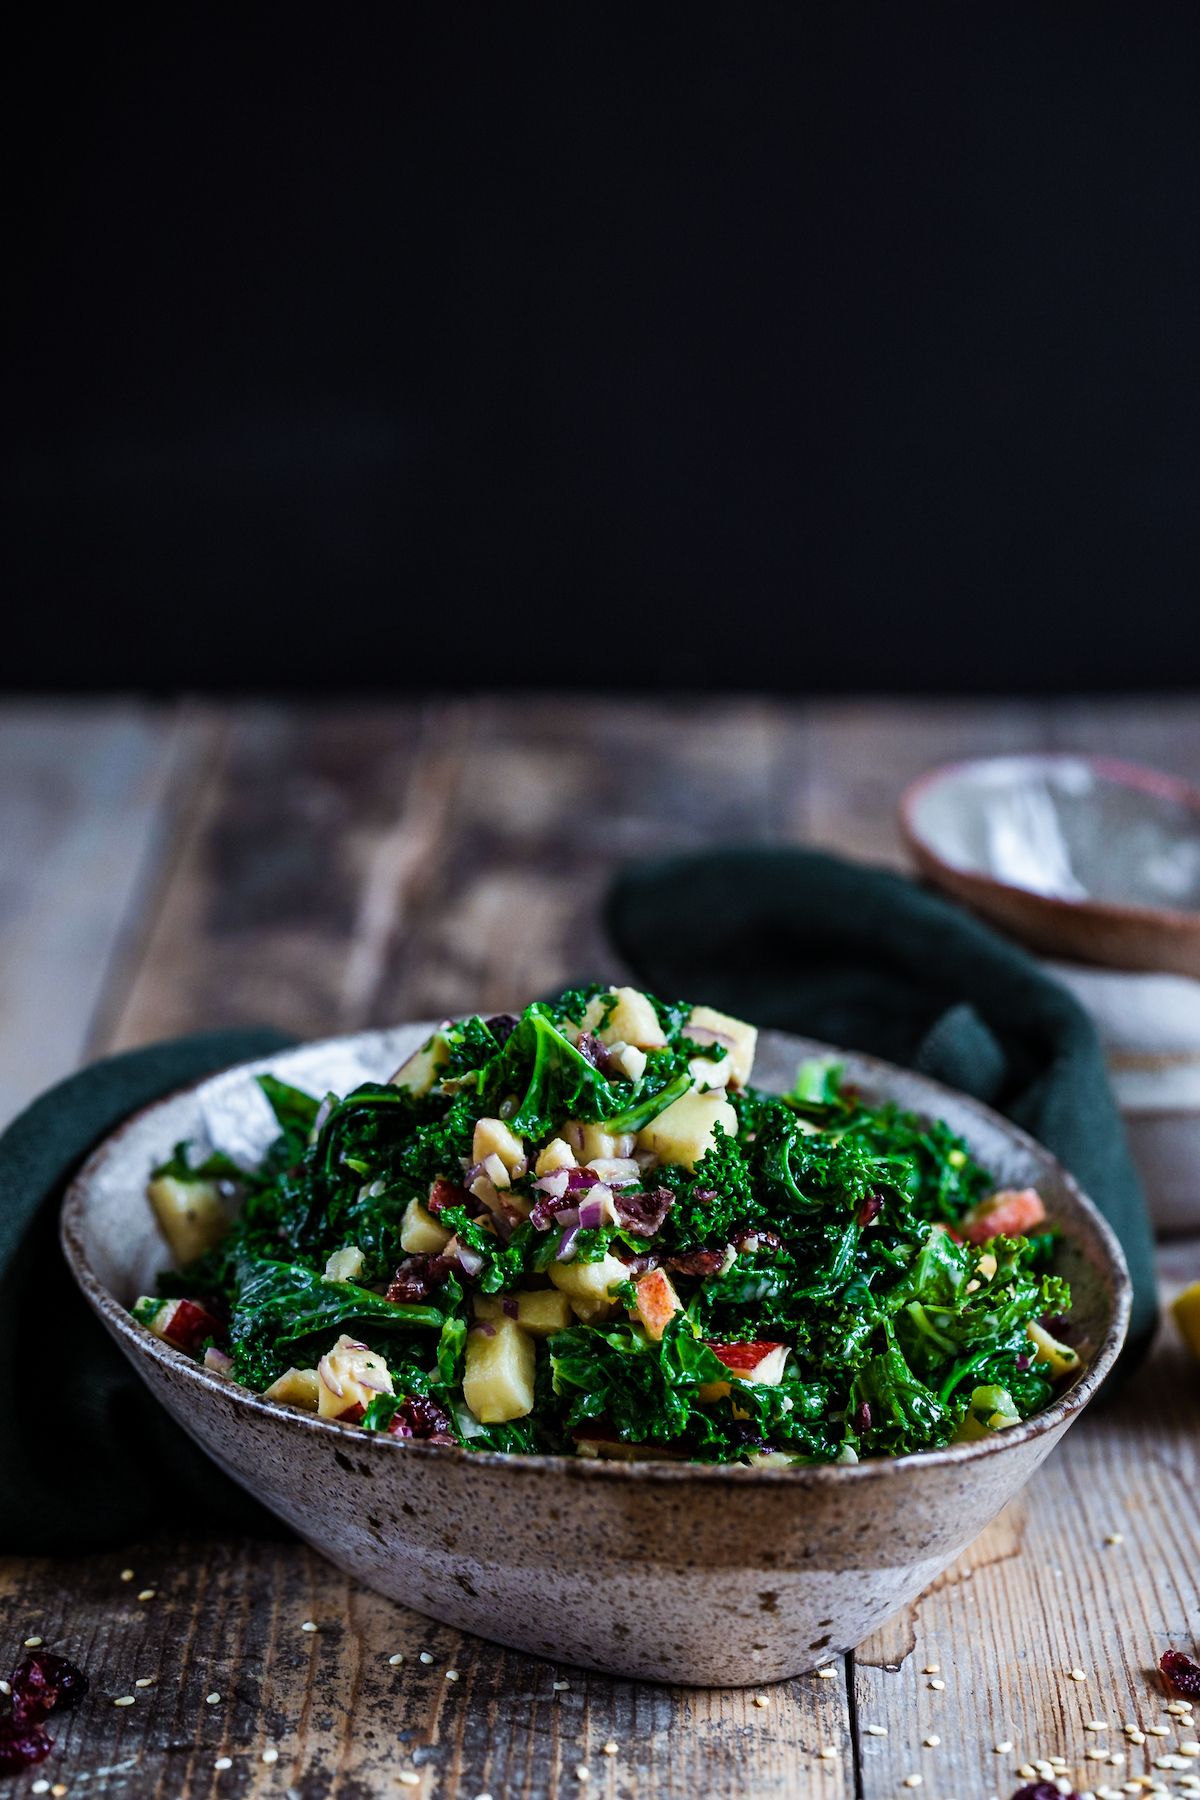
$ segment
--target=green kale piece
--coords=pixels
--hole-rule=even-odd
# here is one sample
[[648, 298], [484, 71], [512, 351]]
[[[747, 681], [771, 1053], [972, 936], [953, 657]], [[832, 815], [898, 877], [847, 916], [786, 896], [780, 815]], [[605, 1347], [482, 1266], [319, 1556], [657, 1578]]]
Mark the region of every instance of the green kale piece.
[[369, 1321], [376, 1329], [399, 1330], [442, 1327], [444, 1315], [434, 1307], [393, 1304], [374, 1292], [351, 1283], [334, 1283], [303, 1265], [258, 1259], [244, 1263], [239, 1272], [229, 1325], [230, 1352], [238, 1379], [259, 1390], [281, 1374], [291, 1360], [288, 1351], [305, 1339], [322, 1334], [329, 1336], [348, 1324]]

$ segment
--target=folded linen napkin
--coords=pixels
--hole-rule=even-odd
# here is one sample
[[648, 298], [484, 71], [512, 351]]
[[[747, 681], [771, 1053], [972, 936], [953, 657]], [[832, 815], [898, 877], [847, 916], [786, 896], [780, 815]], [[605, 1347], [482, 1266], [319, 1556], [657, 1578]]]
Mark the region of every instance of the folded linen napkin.
[[73, 1075], [33, 1103], [0, 1135], [0, 1365], [6, 1402], [0, 1413], [0, 1552], [59, 1553], [95, 1549], [167, 1527], [279, 1531], [283, 1528], [214, 1466], [169, 1417], [95, 1319], [69, 1274], [58, 1243], [57, 1218], [64, 1188], [89, 1152], [131, 1113], [172, 1091], [232, 1063], [272, 1054], [291, 1041], [273, 1030], [247, 1029], [202, 1034], [114, 1056]]
[[1133, 1311], [1122, 1371], [1133, 1367], [1153, 1335], [1157, 1317], [1153, 1240], [1142, 1189], [1129, 1156], [1097, 1034], [1076, 1000], [1022, 951], [960, 908], [900, 876], [815, 851], [790, 848], [745, 848], [688, 854], [636, 865], [620, 874], [607, 900], [607, 924], [615, 945], [640, 981], [657, 993], [691, 995], [755, 1022], [875, 1054], [918, 1070], [989, 1104], [1034, 1136], [1069, 1169], [1112, 1226], [1124, 1249], [1133, 1285]]

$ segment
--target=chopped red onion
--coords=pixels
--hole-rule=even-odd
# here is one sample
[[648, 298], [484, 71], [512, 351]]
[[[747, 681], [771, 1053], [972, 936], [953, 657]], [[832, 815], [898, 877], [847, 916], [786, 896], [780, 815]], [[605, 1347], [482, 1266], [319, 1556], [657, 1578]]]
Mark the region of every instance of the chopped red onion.
[[469, 1276], [477, 1275], [484, 1266], [484, 1257], [469, 1246], [459, 1242], [456, 1247], [456, 1256], [460, 1266], [465, 1274]]
[[223, 1376], [231, 1375], [234, 1366], [231, 1358], [217, 1348], [211, 1346], [205, 1351], [204, 1366], [211, 1371]]
[[580, 1227], [577, 1223], [568, 1228], [563, 1237], [556, 1254], [556, 1260], [560, 1262], [569, 1260], [572, 1256]]

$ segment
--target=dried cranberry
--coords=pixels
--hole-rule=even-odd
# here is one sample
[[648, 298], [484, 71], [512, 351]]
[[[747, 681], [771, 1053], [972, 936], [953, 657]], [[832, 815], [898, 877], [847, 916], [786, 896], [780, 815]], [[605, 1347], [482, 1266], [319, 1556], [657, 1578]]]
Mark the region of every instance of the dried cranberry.
[[451, 1271], [452, 1263], [443, 1256], [430, 1253], [421, 1253], [406, 1258], [398, 1267], [386, 1293], [387, 1300], [396, 1304], [421, 1304], [433, 1290], [445, 1283]]
[[881, 1212], [883, 1204], [881, 1197], [874, 1195], [869, 1195], [861, 1204], [856, 1214], [856, 1222], [860, 1228], [865, 1228], [874, 1222]]
[[650, 1237], [660, 1230], [675, 1200], [675, 1195], [669, 1188], [660, 1187], [649, 1191], [617, 1191], [614, 1195], [614, 1205], [621, 1224], [639, 1236]]
[[603, 1071], [606, 1059], [606, 1047], [596, 1035], [586, 1031], [577, 1038], [575, 1047], [581, 1057], [599, 1071]]
[[14, 1718], [17, 1723], [40, 1723], [57, 1707], [72, 1708], [88, 1691], [88, 1678], [84, 1672], [68, 1660], [45, 1650], [37, 1650], [25, 1656], [13, 1672], [10, 1683]]
[[1160, 1669], [1168, 1684], [1182, 1697], [1200, 1701], [1200, 1664], [1181, 1651], [1171, 1650], [1164, 1653], [1160, 1660]]
[[427, 1210], [436, 1217], [450, 1207], [466, 1206], [471, 1209], [476, 1198], [467, 1189], [440, 1176], [431, 1183], [427, 1204]]
[[778, 1233], [766, 1228], [755, 1226], [747, 1221], [734, 1228], [731, 1240], [739, 1253], [755, 1254], [760, 1252], [778, 1250], [782, 1247], [782, 1241]]
[[1021, 1354], [1016, 1359], [1016, 1368], [1018, 1372], [1025, 1372], [1029, 1369], [1031, 1360], [1029, 1356], [1025, 1354]]
[[427, 1396], [410, 1396], [398, 1409], [389, 1426], [389, 1434], [420, 1440], [454, 1441], [452, 1423], [448, 1415], [437, 1403]]
[[661, 1257], [656, 1252], [636, 1253], [626, 1246], [617, 1243], [612, 1246], [612, 1252], [625, 1267], [631, 1277], [645, 1273], [661, 1264]]
[[870, 1431], [872, 1427], [872, 1414], [869, 1402], [863, 1401], [857, 1408], [854, 1415], [854, 1423], [856, 1431], [860, 1434], [864, 1434]]
[[724, 1261], [724, 1252], [699, 1250], [668, 1257], [666, 1261], [668, 1267], [679, 1274], [703, 1278], [713, 1275], [719, 1271]]
[[1013, 1800], [1078, 1800], [1078, 1796], [1072, 1792], [1064, 1797], [1052, 1781], [1039, 1781], [1022, 1787], [1013, 1795]]
[[504, 1013], [490, 1017], [485, 1021], [487, 1028], [500, 1045], [505, 1044], [519, 1022], [517, 1016], [510, 1013]]
[[14, 1774], [43, 1760], [50, 1752], [53, 1741], [39, 1724], [20, 1724], [15, 1716], [0, 1721], [0, 1775]]

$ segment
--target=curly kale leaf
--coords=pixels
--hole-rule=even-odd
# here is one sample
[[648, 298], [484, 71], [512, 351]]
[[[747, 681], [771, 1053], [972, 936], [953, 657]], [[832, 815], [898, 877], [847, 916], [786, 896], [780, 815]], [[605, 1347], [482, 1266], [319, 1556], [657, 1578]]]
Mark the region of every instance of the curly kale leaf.
[[549, 1136], [567, 1119], [605, 1123], [614, 1131], [638, 1131], [691, 1085], [685, 1060], [670, 1052], [651, 1052], [644, 1075], [636, 1084], [608, 1079], [565, 1035], [550, 1008], [538, 1003], [528, 1008], [499, 1054], [478, 1073], [478, 1093], [484, 1109], [504, 1117], [513, 1131], [536, 1142]]
[[432, 1307], [393, 1304], [372, 1291], [349, 1283], [333, 1283], [304, 1265], [259, 1259], [244, 1264], [239, 1274], [229, 1326], [230, 1351], [238, 1378], [253, 1387], [265, 1387], [291, 1363], [289, 1351], [302, 1341], [320, 1336], [327, 1338], [346, 1325], [368, 1323], [376, 1329], [405, 1330], [442, 1327], [443, 1313]]
[[680, 1167], [665, 1167], [655, 1172], [655, 1181], [671, 1189], [676, 1198], [668, 1215], [663, 1235], [674, 1248], [682, 1251], [726, 1245], [735, 1226], [766, 1221], [767, 1211], [755, 1187], [744, 1147], [718, 1123], [714, 1128], [712, 1145], [698, 1161], [693, 1171]]

